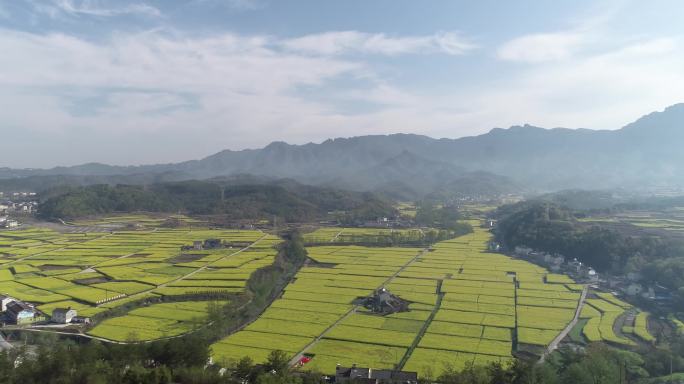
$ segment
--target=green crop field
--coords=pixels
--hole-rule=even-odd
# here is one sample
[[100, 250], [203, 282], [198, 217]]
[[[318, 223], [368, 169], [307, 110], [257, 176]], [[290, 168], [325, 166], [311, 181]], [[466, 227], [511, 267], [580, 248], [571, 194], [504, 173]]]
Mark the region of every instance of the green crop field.
[[[421, 376], [435, 377], [449, 367], [460, 368], [469, 363], [484, 364], [495, 361], [508, 362], [512, 357], [514, 336], [517, 332], [519, 343], [547, 346], [573, 318], [582, 287], [567, 277], [550, 273], [545, 269], [526, 262], [486, 251], [491, 234], [477, 227], [474, 233], [435, 244], [430, 251], [417, 248], [390, 248], [343, 245], [340, 240], [347, 228], [325, 228], [309, 234], [308, 242], [320, 245], [307, 248], [312, 264], [301, 269], [279, 298], [259, 318], [244, 329], [221, 340], [212, 347], [214, 360], [233, 365], [242, 356], [249, 356], [257, 362], [264, 362], [270, 350], [279, 347], [293, 357], [303, 352], [314, 357], [303, 369], [333, 373], [336, 364], [350, 365], [354, 363], [375, 368], [399, 368], [418, 371]], [[409, 311], [381, 316], [353, 303], [382, 287], [410, 302]], [[369, 233], [379, 230], [358, 229]]]
[[648, 330], [648, 319], [650, 314], [646, 312], [641, 312], [637, 314], [635, 320], [634, 325], [631, 329], [630, 333], [634, 334], [644, 341], [651, 343], [655, 342], [656, 338], [652, 336]]
[[397, 239], [401, 238], [407, 241], [420, 241], [426, 236], [427, 232], [437, 232], [433, 229], [421, 230], [423, 229], [398, 229], [376, 228], [349, 228], [329, 227], [327, 228], [320, 228], [304, 235], [304, 242], [311, 244], [334, 244], [380, 242], [389, 240], [393, 238]]
[[[144, 215], [125, 215], [77, 223], [88, 227], [74, 227], [73, 232], [63, 233], [45, 229], [31, 228], [8, 232], [0, 232], [0, 255], [3, 261], [0, 265], [0, 293], [37, 305], [37, 309], [51, 316], [52, 309], [71, 306], [82, 316], [107, 316], [106, 312], [124, 304], [151, 297], [181, 300], [191, 295], [237, 294], [244, 291], [246, 282], [255, 270], [273, 264], [277, 251], [274, 247], [281, 241], [276, 237], [253, 230], [219, 230], [202, 227], [202, 222], [185, 217], [151, 217]], [[89, 333], [94, 336], [120, 341], [136, 336], [135, 340], [147, 340], [184, 333], [197, 325], [189, 319], [206, 317], [205, 308], [195, 308], [186, 313], [179, 309], [163, 317], [150, 307], [133, 310], [127, 314], [100, 322]], [[193, 249], [194, 242], [203, 242], [208, 239], [217, 239], [227, 246], [207, 249]], [[160, 225], [170, 220], [193, 225], [179, 228], [167, 228]], [[131, 326], [134, 336], [122, 326], [129, 321], [137, 326]], [[130, 230], [131, 223], [135, 223], [136, 230]]]
[[586, 304], [583, 308], [580, 317], [588, 320], [582, 331], [586, 339], [591, 342], [603, 341], [626, 346], [632, 346], [636, 344], [633, 341], [617, 335], [614, 330], [616, 321], [625, 310], [631, 306], [616, 298], [611, 294], [601, 293], [597, 293], [597, 298], [586, 300]]

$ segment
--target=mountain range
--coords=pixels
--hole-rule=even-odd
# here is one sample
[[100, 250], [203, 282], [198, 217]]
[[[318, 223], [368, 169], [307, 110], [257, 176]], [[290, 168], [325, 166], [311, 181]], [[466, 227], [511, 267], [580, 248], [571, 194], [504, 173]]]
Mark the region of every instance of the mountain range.
[[411, 199], [428, 197], [447, 198], [462, 195], [487, 195], [568, 189], [643, 188], [661, 186], [679, 187], [684, 185], [684, 104], [676, 104], [660, 112], [651, 113], [618, 130], [600, 130], [559, 128], [547, 129], [527, 125], [493, 129], [486, 134], [455, 139], [438, 139], [412, 134], [377, 135], [330, 139], [318, 144], [294, 145], [276, 141], [263, 148], [235, 151], [225, 150], [202, 159], [170, 164], [131, 166], [115, 166], [93, 163], [76, 166], [45, 169], [16, 169], [0, 168], [0, 188], [8, 189], [31, 186], [38, 188], [61, 183], [76, 184], [117, 183], [141, 184], [154, 182], [227, 177], [239, 180], [239, 174], [252, 183], [255, 179], [264, 180], [291, 179], [301, 183], [353, 190], [380, 192], [397, 199]]

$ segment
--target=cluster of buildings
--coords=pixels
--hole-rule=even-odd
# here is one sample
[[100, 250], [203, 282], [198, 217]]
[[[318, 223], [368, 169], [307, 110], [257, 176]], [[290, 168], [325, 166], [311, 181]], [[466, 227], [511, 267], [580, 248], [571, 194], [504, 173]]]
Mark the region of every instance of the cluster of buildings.
[[[10, 192], [12, 193], [7, 193], [7, 197], [20, 198], [27, 198], [36, 197], [38, 193], [32, 192]], [[0, 192], [0, 198], [5, 197], [5, 192]]]
[[0, 216], [0, 228], [10, 229], [18, 227], [21, 224], [16, 220], [12, 219], [7, 216]]
[[599, 283], [599, 274], [591, 267], [577, 260], [576, 258], [568, 261], [564, 256], [534, 250], [530, 248], [520, 246], [515, 248], [514, 252], [517, 257], [531, 261], [536, 264], [545, 266], [551, 271], [555, 273], [560, 273], [567, 274], [575, 280], [581, 283], [588, 283], [592, 284]]
[[636, 272], [631, 272], [623, 276], [612, 276], [606, 279], [607, 286], [612, 290], [620, 292], [626, 296], [635, 298], [638, 297], [657, 302], [655, 303], [665, 304], [669, 303], [673, 298], [671, 291], [665, 287], [657, 283], [651, 284], [647, 284], [640, 273]]
[[417, 372], [412, 372], [389, 370], [384, 370], [358, 367], [354, 365], [351, 367], [344, 367], [337, 365], [333, 383], [351, 383], [374, 384], [386, 383], [395, 384], [418, 384]]
[[0, 202], [0, 214], [6, 215], [10, 213], [25, 214], [30, 214], [36, 212], [38, 204], [38, 201], [26, 201], [16, 202], [5, 200]]
[[[33, 200], [12, 201], [10, 200], [0, 200], [0, 228], [10, 229], [15, 228], [20, 226], [19, 221], [9, 216], [11, 215], [29, 215], [35, 213], [37, 210], [38, 202]], [[31, 192], [16, 192], [12, 194], [22, 198], [35, 196], [35, 193]], [[0, 192], [0, 199], [4, 194]]]
[[656, 283], [648, 284], [638, 272], [630, 272], [623, 276], [613, 276], [607, 275], [600, 277], [598, 273], [592, 268], [576, 259], [568, 261], [562, 255], [554, 255], [543, 252], [539, 252], [525, 247], [516, 247], [514, 251], [517, 257], [529, 260], [539, 265], [543, 265], [555, 273], [563, 273], [568, 275], [580, 283], [597, 284], [608, 290], [621, 294], [627, 297], [637, 298], [637, 297], [665, 304], [672, 300], [672, 294], [669, 289]]
[[71, 308], [56, 308], [53, 310], [50, 318], [40, 312], [31, 304], [4, 295], [0, 295], [0, 308], [4, 316], [4, 323], [8, 324], [23, 325], [28, 325], [50, 321], [59, 324], [81, 323], [90, 324], [90, 319], [86, 317], [78, 316], [76, 310]]

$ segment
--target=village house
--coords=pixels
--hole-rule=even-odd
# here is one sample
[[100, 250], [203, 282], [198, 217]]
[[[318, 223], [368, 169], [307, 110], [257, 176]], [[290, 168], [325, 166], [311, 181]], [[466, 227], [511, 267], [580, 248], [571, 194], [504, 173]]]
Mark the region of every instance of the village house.
[[13, 301], [7, 304], [6, 314], [9, 319], [14, 323], [18, 325], [28, 324], [33, 323], [37, 313], [35, 309], [31, 306], [27, 304], [20, 301]]
[[7, 305], [12, 302], [16, 300], [15, 299], [11, 297], [3, 295], [0, 295], [0, 312], [5, 312], [7, 309]]
[[345, 383], [349, 382], [371, 384], [387, 383], [398, 384], [411, 384], [418, 383], [417, 372], [409, 372], [389, 370], [375, 370], [371, 368], [361, 368], [354, 365], [349, 368], [338, 365], [336, 368], [335, 381], [337, 383]]
[[18, 221], [11, 219], [6, 219], [1, 225], [5, 228], [9, 229], [18, 227], [19, 225]]
[[636, 296], [641, 294], [644, 290], [642, 285], [637, 283], [632, 283], [628, 285], [624, 291], [626, 295], [631, 296]]
[[72, 322], [73, 318], [77, 316], [77, 312], [75, 309], [67, 308], [55, 308], [52, 313], [52, 318], [51, 318], [53, 322], [63, 324], [67, 324]]

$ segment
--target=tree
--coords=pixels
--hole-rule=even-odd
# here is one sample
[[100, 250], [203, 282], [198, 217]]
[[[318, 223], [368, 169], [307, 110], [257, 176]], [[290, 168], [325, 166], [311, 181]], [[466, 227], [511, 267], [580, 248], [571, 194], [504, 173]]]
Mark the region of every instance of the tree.
[[267, 372], [275, 372], [280, 375], [284, 374], [288, 372], [289, 362], [288, 355], [284, 352], [280, 350], [275, 350], [270, 353], [264, 366]]

